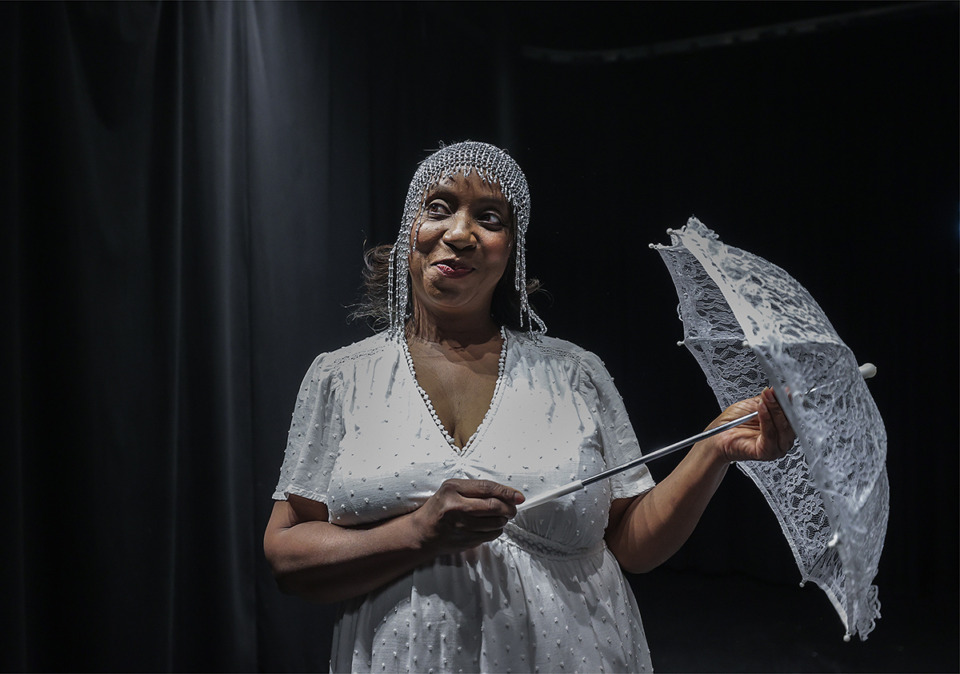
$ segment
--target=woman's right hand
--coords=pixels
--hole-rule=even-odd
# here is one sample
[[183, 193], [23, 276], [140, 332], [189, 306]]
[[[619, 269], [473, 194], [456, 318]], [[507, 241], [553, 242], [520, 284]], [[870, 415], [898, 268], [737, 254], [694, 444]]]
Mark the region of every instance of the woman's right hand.
[[409, 514], [420, 537], [421, 546], [435, 554], [453, 553], [469, 549], [499, 537], [506, 523], [516, 515], [516, 506], [525, 499], [522, 493], [510, 487], [489, 480], [474, 480], [448, 479], [419, 509]]

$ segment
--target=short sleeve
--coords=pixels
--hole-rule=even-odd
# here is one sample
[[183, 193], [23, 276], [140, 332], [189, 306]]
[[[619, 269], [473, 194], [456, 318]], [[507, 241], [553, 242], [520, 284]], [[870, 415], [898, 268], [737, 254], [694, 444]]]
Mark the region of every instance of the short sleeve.
[[[582, 373], [580, 386], [581, 393], [588, 402], [601, 433], [604, 457], [608, 469], [640, 457], [642, 453], [624, 404], [611, 376], [600, 359], [592, 352], [583, 352], [581, 360]], [[610, 485], [613, 498], [628, 498], [647, 492], [656, 485], [646, 465], [641, 465], [610, 477]]]
[[285, 500], [291, 494], [326, 503], [327, 499], [331, 472], [338, 456], [339, 442], [343, 435], [339, 379], [336, 371], [327, 364], [327, 354], [322, 354], [316, 358], [304, 377], [297, 396], [278, 484], [273, 495], [274, 500]]

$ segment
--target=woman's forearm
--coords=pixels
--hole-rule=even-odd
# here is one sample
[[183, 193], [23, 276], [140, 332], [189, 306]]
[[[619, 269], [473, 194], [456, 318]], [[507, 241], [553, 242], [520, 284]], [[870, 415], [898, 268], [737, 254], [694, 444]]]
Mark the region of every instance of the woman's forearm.
[[343, 528], [328, 522], [328, 511], [324, 504], [292, 495], [289, 500], [276, 502], [264, 536], [264, 551], [282, 590], [319, 601], [332, 602], [362, 595], [387, 583], [442, 554], [463, 551], [497, 538], [508, 520], [516, 514], [516, 505], [524, 499], [515, 489], [491, 481], [449, 479], [417, 510], [365, 528]]
[[726, 472], [728, 465], [708, 440], [693, 446], [677, 468], [647, 494], [612, 510], [606, 538], [608, 546], [624, 569], [637, 574], [651, 570], [671, 557], [689, 538]]
[[758, 396], [729, 405], [707, 428], [711, 428], [754, 412], [758, 413], [752, 420], [696, 444], [671, 474], [646, 495], [629, 501], [614, 501], [606, 536], [608, 546], [626, 570], [636, 572], [650, 571], [673, 555], [690, 536], [732, 461], [769, 461], [781, 459], [792, 447], [795, 435], [772, 390], [767, 388]]
[[321, 602], [334, 602], [362, 595], [390, 582], [433, 558], [437, 554], [417, 544], [419, 539], [411, 529], [410, 517], [402, 516], [367, 529], [351, 529], [320, 521], [303, 521], [288, 527], [278, 526], [270, 529], [264, 539], [264, 549], [281, 591]]

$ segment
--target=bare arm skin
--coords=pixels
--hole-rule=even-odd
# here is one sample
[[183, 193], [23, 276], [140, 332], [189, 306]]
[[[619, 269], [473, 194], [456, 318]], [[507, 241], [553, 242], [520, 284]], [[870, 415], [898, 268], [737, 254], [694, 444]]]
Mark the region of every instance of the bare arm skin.
[[411, 513], [364, 528], [345, 528], [327, 522], [327, 505], [296, 496], [275, 503], [264, 537], [264, 550], [281, 590], [320, 602], [334, 602], [358, 596], [382, 586], [440, 555], [469, 549], [498, 537], [507, 521], [516, 514], [516, 506], [524, 497], [512, 488], [484, 480], [447, 480], [423, 506]]
[[775, 460], [785, 455], [792, 445], [794, 435], [772, 391], [768, 389], [759, 396], [731, 405], [707, 427], [713, 427], [757, 410], [759, 414], [757, 419], [696, 444], [669, 476], [647, 493], [633, 498], [618, 499], [612, 504], [606, 535], [607, 545], [627, 572], [640, 573], [651, 570], [665, 561], [677, 551], [690, 536], [732, 461], [743, 460]]

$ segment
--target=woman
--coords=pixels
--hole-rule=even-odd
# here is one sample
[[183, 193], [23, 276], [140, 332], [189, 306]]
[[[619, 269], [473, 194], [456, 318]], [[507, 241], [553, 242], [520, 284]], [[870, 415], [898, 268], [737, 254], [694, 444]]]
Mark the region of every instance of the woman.
[[389, 255], [372, 256], [366, 314], [382, 316], [388, 327], [380, 334], [316, 359], [303, 381], [263, 546], [282, 589], [322, 602], [343, 602], [334, 636], [332, 671], [644, 671], [652, 668], [636, 601], [621, 571], [644, 572], [666, 560], [688, 538], [731, 461], [776, 459], [789, 450], [794, 436], [771, 391], [727, 408], [712, 426], [759, 409], [758, 423], [743, 425], [695, 445], [675, 470], [656, 487], [645, 466], [517, 515], [524, 498], [620, 463], [641, 454], [624, 406], [600, 359], [571, 343], [544, 336], [545, 327], [528, 302], [524, 244], [529, 217], [529, 195], [522, 171], [505, 152], [487, 144], [468, 142], [442, 148], [422, 163], [410, 186], [400, 233]]

